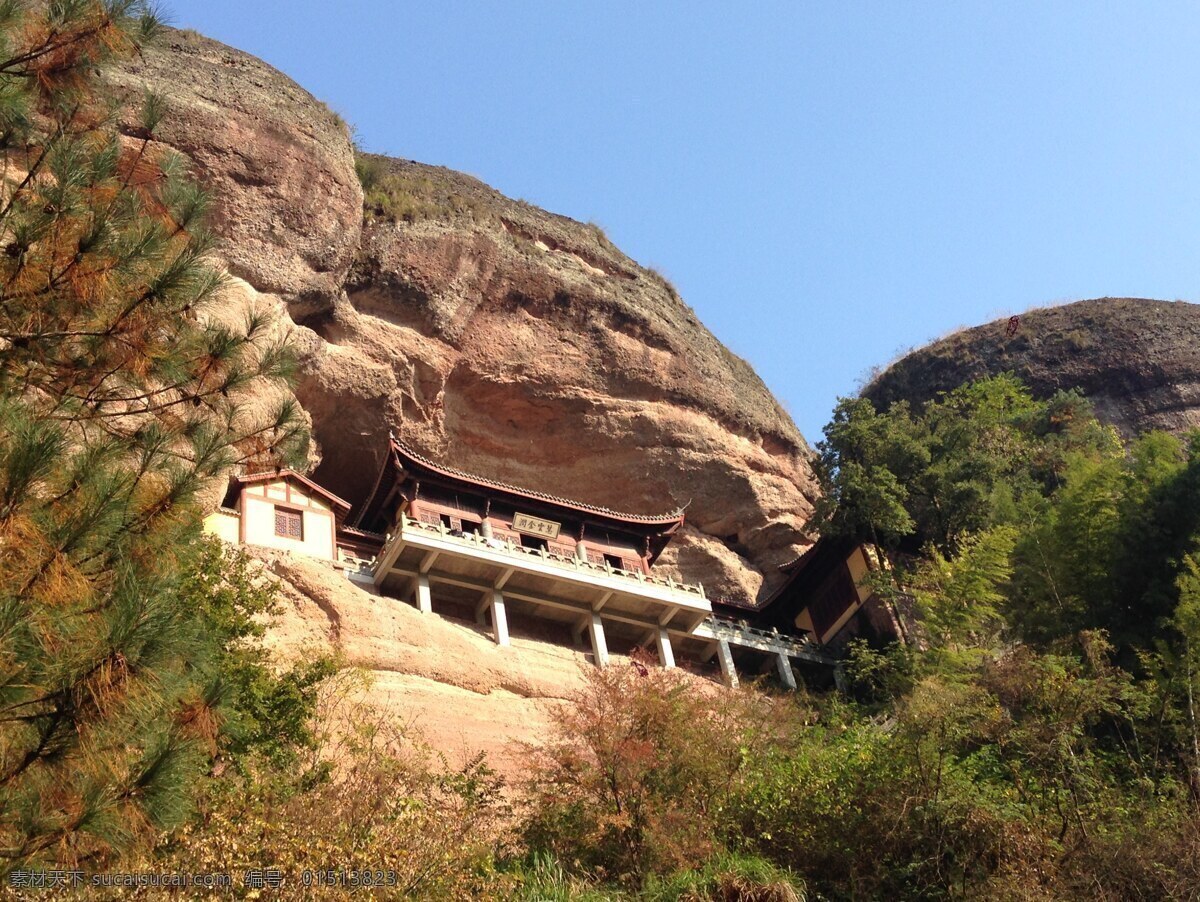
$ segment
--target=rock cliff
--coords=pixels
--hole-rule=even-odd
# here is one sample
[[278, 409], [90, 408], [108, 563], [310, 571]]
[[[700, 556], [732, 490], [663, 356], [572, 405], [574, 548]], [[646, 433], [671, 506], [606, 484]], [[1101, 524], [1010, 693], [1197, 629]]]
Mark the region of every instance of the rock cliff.
[[1008, 318], [957, 332], [900, 358], [865, 387], [863, 394], [882, 407], [902, 398], [919, 404], [968, 380], [1012, 370], [1040, 397], [1062, 389], [1078, 388], [1092, 400], [1099, 418], [1116, 426], [1126, 438], [1151, 428], [1180, 432], [1200, 426], [1200, 305], [1138, 298], [1100, 298], [1022, 313], [1016, 333], [1007, 335]]
[[133, 98], [149, 87], [169, 99], [169, 113], [159, 137], [187, 157], [199, 178], [212, 189], [226, 267], [294, 322], [303, 367], [296, 394], [311, 417], [322, 460], [315, 478], [352, 501], [370, 487], [389, 428], [426, 453], [488, 476], [632, 512], [655, 513], [686, 505], [688, 524], [660, 566], [723, 596], [753, 598], [805, 541], [803, 530], [815, 492], [806, 443], [750, 366], [722, 346], [664, 279], [620, 253], [597, 228], [509, 199], [473, 178], [445, 169], [385, 157], [360, 161], [374, 186], [366, 206], [345, 124], [295, 83], [258, 59], [190, 32], [170, 32], [161, 44], [111, 78]]

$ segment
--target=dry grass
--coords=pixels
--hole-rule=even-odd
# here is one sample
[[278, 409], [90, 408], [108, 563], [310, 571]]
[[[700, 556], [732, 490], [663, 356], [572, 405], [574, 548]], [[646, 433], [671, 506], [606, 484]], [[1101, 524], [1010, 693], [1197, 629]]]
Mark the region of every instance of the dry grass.
[[[200, 818], [162, 843], [151, 859], [129, 863], [126, 869], [186, 872], [221, 872], [233, 874], [235, 887], [204, 898], [246, 898], [239, 878], [249, 868], [275, 868], [291, 878], [270, 897], [281, 900], [319, 899], [351, 892], [358, 898], [453, 899], [481, 897], [508, 810], [500, 782], [479, 757], [455, 768], [430, 750], [415, 731], [391, 722], [360, 700], [365, 686], [360, 675], [349, 671], [332, 681], [321, 703], [319, 723], [324, 725], [319, 748], [292, 774], [229, 771], [211, 781], [202, 797]], [[305, 886], [301, 874], [324, 870], [382, 874], [381, 885], [376, 889]], [[138, 898], [156, 898], [152, 892]]]
[[384, 158], [359, 153], [356, 157], [356, 171], [364, 191], [364, 219], [368, 222], [382, 221], [412, 223], [427, 219], [470, 219], [482, 222], [494, 219], [494, 215], [480, 199], [467, 193], [455, 190], [453, 185], [439, 182], [423, 171], [396, 165]]

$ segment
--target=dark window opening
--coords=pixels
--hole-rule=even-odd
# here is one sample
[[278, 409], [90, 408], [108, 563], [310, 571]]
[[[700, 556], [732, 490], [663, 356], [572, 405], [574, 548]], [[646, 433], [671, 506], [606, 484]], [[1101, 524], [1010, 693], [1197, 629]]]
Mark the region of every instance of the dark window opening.
[[475, 521], [447, 514], [440, 514], [440, 521], [447, 531], [453, 535], [460, 536], [468, 533], [473, 534], [478, 534], [480, 530], [480, 523]]
[[520, 534], [521, 546], [532, 549], [547, 550], [549, 545], [546, 540], [542, 538], [524, 534]]
[[615, 569], [624, 569], [624, 562], [622, 558], [616, 555], [610, 554], [605, 554], [604, 559], [609, 565]]
[[288, 510], [275, 507], [274, 514], [275, 532], [277, 536], [303, 541], [303, 516], [301, 512]]

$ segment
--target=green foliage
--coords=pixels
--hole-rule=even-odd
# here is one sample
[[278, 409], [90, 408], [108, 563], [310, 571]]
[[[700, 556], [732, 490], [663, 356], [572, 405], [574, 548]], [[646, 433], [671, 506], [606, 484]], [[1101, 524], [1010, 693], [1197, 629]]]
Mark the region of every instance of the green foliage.
[[1145, 451], [1145, 459], [1133, 472], [1133, 488], [1123, 509], [1111, 571], [1111, 590], [1098, 614], [1122, 645], [1146, 646], [1168, 626], [1178, 600], [1178, 582], [1185, 555], [1194, 550], [1200, 537], [1200, 446], [1193, 440], [1184, 458], [1161, 447]]
[[[1186, 453], [1177, 439], [1150, 433], [1125, 450], [1074, 393], [1038, 402], [1011, 376], [962, 386], [916, 412], [901, 404], [881, 414], [864, 401], [841, 402], [821, 452], [830, 497], [822, 513], [828, 529], [902, 549], [900, 581], [918, 613], [917, 644], [882, 648], [852, 642], [844, 662], [850, 697], [819, 699], [816, 709], [775, 707], [771, 731], [750, 711], [723, 707], [725, 698], [687, 693], [660, 673], [648, 679], [617, 669], [595, 676], [591, 690], [558, 716], [560, 730], [533, 775], [523, 840], [555, 863], [546, 894], [562, 899], [615, 881], [645, 898], [781, 898], [792, 873], [816, 898], [1063, 899], [1192, 898], [1200, 881], [1200, 566], [1199, 440]], [[876, 590], [896, 596], [900, 589], [890, 575]]]
[[505, 897], [518, 902], [614, 902], [624, 895], [617, 891], [603, 889], [570, 873], [554, 856], [542, 852], [534, 851], [509, 866], [504, 874], [514, 885]]
[[1103, 629], [1110, 635], [1128, 666], [1138, 652], [1148, 650], [1168, 625], [1178, 599], [1177, 582], [1183, 558], [1196, 542], [1200, 529], [1194, 504], [1200, 503], [1200, 456], [1186, 456], [1178, 439], [1153, 432], [1139, 439], [1124, 457], [1067, 456], [1059, 488], [1040, 517], [1029, 522], [1015, 552], [1011, 621], [1024, 638], [1044, 642], [1085, 629]]
[[825, 440], [819, 444], [819, 471], [826, 488], [818, 507], [816, 520], [823, 521], [827, 531], [873, 539], [892, 547], [914, 531], [916, 525], [906, 506], [910, 492], [897, 473], [906, 474], [928, 465], [928, 454], [912, 433], [913, 424], [906, 407], [897, 405], [887, 416], [879, 416], [870, 402], [864, 399], [841, 399], [825, 432]]
[[701, 867], [678, 872], [667, 877], [652, 879], [641, 896], [647, 902], [725, 902], [732, 899], [741, 902], [802, 902], [806, 897], [800, 882], [796, 876], [764, 859], [750, 856], [723, 853], [704, 863]]
[[1153, 885], [1152, 895], [1165, 898], [1195, 876], [1197, 831], [1187, 796], [1172, 779], [1146, 780], [1125, 753], [1114, 755], [1101, 727], [1138, 718], [1141, 698], [1126, 675], [1106, 663], [1106, 648], [1095, 636], [1079, 652], [1044, 655], [1025, 649], [977, 665], [972, 681], [928, 676], [895, 705], [888, 720], [862, 718], [848, 708], [831, 708], [818, 726], [798, 732], [795, 745], [777, 747], [755, 762], [736, 803], [737, 827], [751, 851], [802, 873], [821, 898], [1012, 898], [1093, 898], [1097, 882], [1114, 898], [1128, 898]]
[[0, 872], [27, 862], [92, 862], [178, 823], [188, 810], [190, 783], [205, 770], [218, 741], [223, 688], [211, 653], [218, 646], [180, 590], [199, 523], [196, 493], [236, 461], [279, 462], [303, 458], [309, 438], [293, 404], [266, 410], [241, 404], [248, 395], [287, 379], [292, 363], [286, 342], [272, 338], [266, 317], [252, 312], [239, 326], [217, 316], [225, 278], [207, 262], [214, 242], [202, 227], [208, 199], [182, 175], [183, 165], [153, 138], [164, 111], [161, 99], [148, 95], [126, 141], [118, 133], [112, 100], [98, 87], [97, 70], [113, 58], [133, 54], [158, 28], [146, 5], [132, 0], [62, 0], [53, 3], [11, 2], [0, 5], [0, 147], [5, 182], [0, 209], [0, 510]]
[[1004, 623], [1001, 612], [1006, 600], [1005, 588], [1012, 575], [1011, 556], [1017, 540], [1017, 530], [1011, 526], [998, 526], [960, 539], [958, 554], [951, 560], [933, 546], [913, 570], [907, 582], [917, 602], [917, 612], [930, 648], [939, 651], [938, 666], [948, 669], [951, 661], [986, 653], [997, 647]]
[[902, 643], [892, 643], [882, 649], [873, 647], [864, 639], [855, 639], [848, 644], [843, 666], [851, 696], [867, 710], [874, 710], [881, 704], [890, 704], [910, 692], [918, 675], [917, 669], [920, 658], [911, 647]]
[[917, 414], [903, 401], [881, 414], [866, 399], [842, 399], [819, 447], [819, 471], [827, 490], [818, 514], [827, 531], [875, 542], [889, 548], [933, 546], [952, 555], [962, 535], [1006, 523], [1020, 527], [1041, 508], [1043, 496], [1052, 491], [1071, 452], [1119, 456], [1120, 446], [1113, 432], [1098, 425], [1081, 397], [1067, 392], [1045, 402], [1036, 402], [1022, 384], [1009, 374], [962, 386], [932, 402]]
[[1183, 763], [1183, 771], [1194, 798], [1200, 798], [1200, 714], [1197, 709], [1200, 692], [1200, 562], [1194, 554], [1184, 557], [1178, 583], [1180, 597], [1168, 630], [1156, 641], [1154, 651], [1142, 654], [1141, 662], [1151, 678], [1147, 684], [1159, 690], [1149, 706], [1159, 714], [1160, 736], [1153, 765], [1157, 771], [1161, 763], [1159, 755], [1164, 749]]
[[250, 755], [262, 756], [276, 770], [295, 766], [300, 753], [316, 746], [313, 724], [320, 688], [340, 670], [337, 661], [327, 655], [315, 655], [285, 668], [274, 666], [264, 648], [254, 640], [262, 637], [267, 621], [278, 612], [277, 583], [259, 570], [243, 549], [226, 546], [218, 539], [208, 535], [197, 542], [180, 590], [181, 600], [199, 614], [203, 633], [213, 645], [212, 654], [215, 681], [223, 690], [222, 750], [238, 762]]
[[861, 399], [841, 402], [820, 449], [829, 498], [822, 512], [827, 529], [905, 551], [900, 582], [916, 603], [920, 645], [879, 649], [852, 643], [845, 665], [854, 703], [824, 703], [820, 722], [751, 762], [732, 810], [746, 850], [804, 874], [814, 891], [827, 898], [1189, 898], [1200, 877], [1200, 734], [1196, 714], [1200, 600], [1200, 452], [1169, 436], [1151, 432], [1124, 449], [1075, 393], [1038, 401], [1008, 376], [963, 386], [915, 412], [902, 403], [881, 414]]
[[[728, 708], [728, 695], [690, 692], [685, 703], [692, 728], [668, 715], [661, 734], [649, 723], [663, 707], [678, 704], [674, 684], [617, 670], [555, 717], [562, 729], [579, 730], [574, 741], [561, 734], [531, 777], [531, 810], [526, 816], [526, 858], [502, 872], [515, 884], [511, 898], [770, 899], [800, 898], [1001, 899], [1187, 898], [1200, 875], [1200, 821], [1187, 783], [1175, 768], [1154, 765], [1161, 701], [1156, 690], [1111, 663], [1111, 648], [1099, 634], [1087, 633], [1051, 652], [1018, 645], [947, 662], [941, 653], [859, 650], [858, 676], [888, 687], [869, 710], [836, 698], [821, 700], [817, 709], [775, 705], [768, 732], [753, 708]], [[656, 856], [641, 880], [634, 879], [620, 831], [632, 823], [631, 808], [611, 803], [618, 796], [650, 813], [643, 840]], [[736, 767], [680, 767], [697, 741], [720, 758], [731, 734], [756, 740], [737, 740]], [[671, 807], [710, 837], [704, 845], [661, 819]], [[965, 645], [972, 633], [956, 623], [948, 633]], [[1200, 565], [1186, 591], [1200, 593]]]

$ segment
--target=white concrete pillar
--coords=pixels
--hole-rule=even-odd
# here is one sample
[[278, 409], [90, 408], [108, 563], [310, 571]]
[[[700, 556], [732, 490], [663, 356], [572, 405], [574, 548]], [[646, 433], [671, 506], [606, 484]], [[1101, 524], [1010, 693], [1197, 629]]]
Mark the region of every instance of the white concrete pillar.
[[510, 644], [504, 596], [500, 590], [492, 590], [491, 612], [493, 632], [496, 643], [501, 646], [509, 646]]
[[723, 682], [732, 689], [738, 687], [739, 682], [728, 641], [721, 637], [717, 642], [717, 656], [721, 667]]
[[797, 683], [787, 654], [779, 651], [776, 655], [776, 663], [779, 676], [782, 683], [789, 690], [795, 691], [797, 688]]
[[575, 554], [576, 558], [582, 561], [587, 561], [587, 554], [584, 542], [581, 540], [576, 542], [575, 549]]
[[661, 664], [664, 669], [670, 669], [675, 667], [675, 660], [669, 634], [665, 628], [659, 627], [657, 631], [657, 649]]
[[480, 531], [480, 535], [485, 539], [490, 539], [493, 535], [491, 523], [486, 518], [481, 522]]
[[427, 576], [423, 574], [417, 576], [416, 581], [416, 605], [419, 611], [423, 613], [432, 613], [430, 582]]
[[592, 613], [588, 625], [594, 659], [597, 666], [602, 667], [608, 666], [609, 658], [603, 626], [599, 613]]

